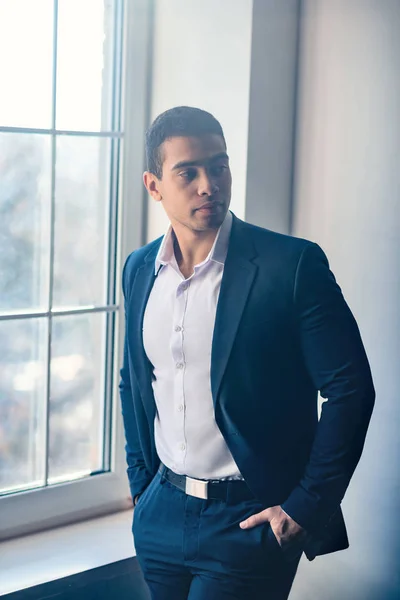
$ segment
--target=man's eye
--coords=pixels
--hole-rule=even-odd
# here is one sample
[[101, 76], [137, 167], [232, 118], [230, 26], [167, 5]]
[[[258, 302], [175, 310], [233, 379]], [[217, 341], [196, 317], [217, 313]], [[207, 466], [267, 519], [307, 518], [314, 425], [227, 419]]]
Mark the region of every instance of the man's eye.
[[196, 171], [193, 169], [189, 169], [180, 173], [180, 177], [181, 177], [187, 181], [191, 181], [195, 178], [196, 174]]
[[221, 176], [223, 173], [227, 168], [227, 166], [225, 165], [217, 165], [211, 168], [211, 174], [215, 176]]

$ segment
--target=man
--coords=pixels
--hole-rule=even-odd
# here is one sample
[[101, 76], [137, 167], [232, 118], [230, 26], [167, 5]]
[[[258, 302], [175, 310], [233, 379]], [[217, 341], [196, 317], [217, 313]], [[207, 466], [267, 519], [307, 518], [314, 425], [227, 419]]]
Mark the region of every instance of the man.
[[[120, 388], [125, 431], [129, 481], [135, 504], [133, 531], [137, 555], [153, 600], [249, 599], [280, 600], [287, 599], [302, 551], [309, 558], [348, 547], [340, 504], [360, 456], [374, 402], [374, 387], [357, 325], [330, 270], [325, 255], [315, 243], [275, 233], [243, 222], [228, 211], [231, 194], [231, 172], [221, 124], [210, 114], [196, 108], [176, 107], [160, 115], [150, 127], [146, 139], [148, 167], [143, 180], [150, 195], [163, 206], [172, 225], [165, 236], [130, 254], [123, 272], [126, 321], [126, 341]], [[317, 391], [326, 399], [318, 422]]]

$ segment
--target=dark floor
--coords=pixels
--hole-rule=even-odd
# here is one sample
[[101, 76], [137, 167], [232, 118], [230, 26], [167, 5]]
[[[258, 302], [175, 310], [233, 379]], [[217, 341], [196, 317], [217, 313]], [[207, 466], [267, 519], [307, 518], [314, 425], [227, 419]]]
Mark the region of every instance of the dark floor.
[[136, 558], [131, 558], [82, 573], [6, 595], [2, 596], [2, 600], [39, 600], [43, 599], [66, 600], [149, 600], [149, 595]]

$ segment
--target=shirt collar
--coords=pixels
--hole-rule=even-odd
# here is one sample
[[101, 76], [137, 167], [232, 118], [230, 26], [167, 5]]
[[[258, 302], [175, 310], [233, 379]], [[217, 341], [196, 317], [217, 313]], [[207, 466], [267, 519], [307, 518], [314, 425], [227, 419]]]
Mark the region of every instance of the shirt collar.
[[[229, 210], [224, 220], [218, 231], [212, 247], [206, 259], [200, 264], [204, 264], [209, 261], [213, 261], [224, 265], [227, 255], [232, 224], [232, 214]], [[155, 274], [157, 274], [160, 268], [168, 264], [175, 264], [176, 262], [174, 253], [172, 231], [172, 226], [170, 225], [162, 241], [155, 260]]]

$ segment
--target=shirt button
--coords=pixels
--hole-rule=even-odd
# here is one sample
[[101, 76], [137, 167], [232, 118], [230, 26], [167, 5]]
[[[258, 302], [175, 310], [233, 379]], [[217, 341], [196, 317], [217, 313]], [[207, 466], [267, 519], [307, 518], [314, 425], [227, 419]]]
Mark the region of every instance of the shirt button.
[[179, 332], [183, 329], [179, 326], [176, 326], [175, 328], [175, 332]]
[[184, 407], [183, 404], [181, 404], [178, 406], [178, 410], [181, 411], [182, 411]]
[[184, 443], [183, 442], [180, 446], [180, 448], [183, 452], [186, 448], [186, 447]]
[[176, 368], [179, 369], [183, 369], [183, 365], [184, 367], [183, 363], [176, 363]]

